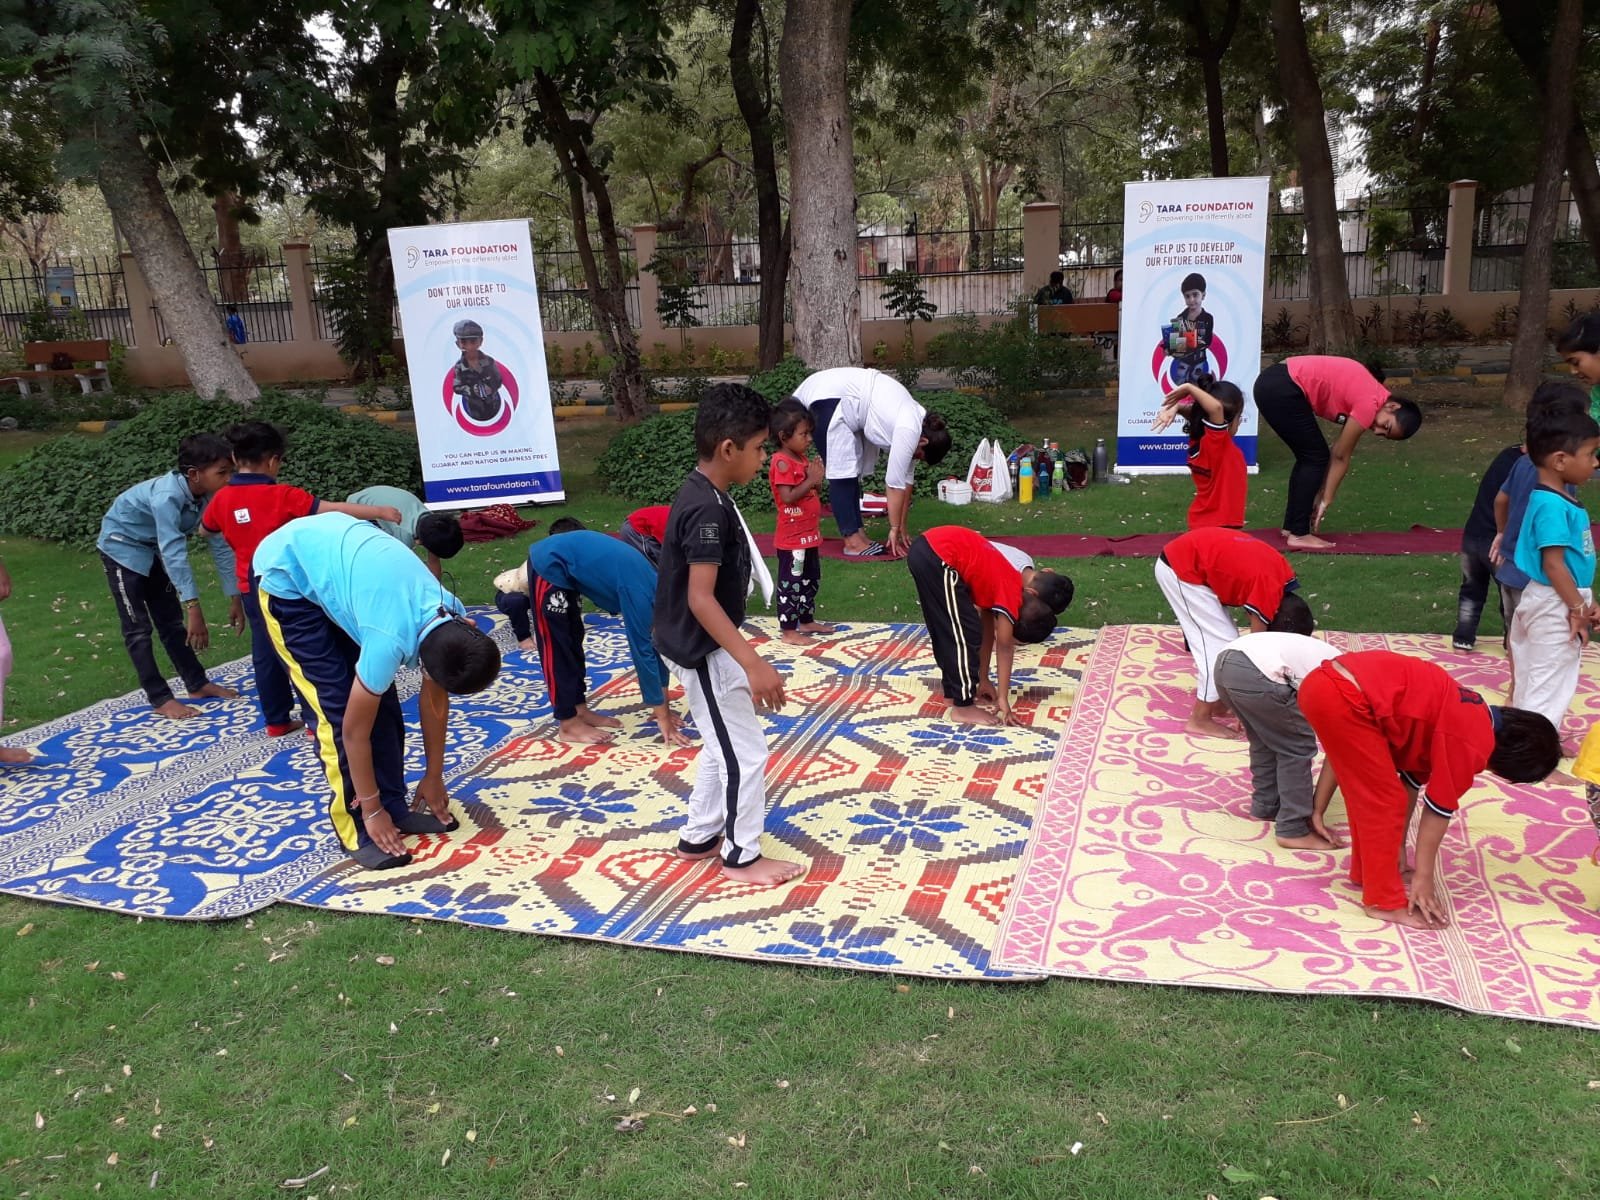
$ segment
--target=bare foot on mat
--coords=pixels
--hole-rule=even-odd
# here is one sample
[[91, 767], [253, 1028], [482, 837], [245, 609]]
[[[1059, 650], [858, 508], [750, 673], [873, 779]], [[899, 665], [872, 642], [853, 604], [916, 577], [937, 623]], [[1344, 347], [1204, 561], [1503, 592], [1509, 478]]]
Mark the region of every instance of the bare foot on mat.
[[224, 699], [237, 698], [239, 694], [237, 690], [213, 683], [208, 683], [199, 689], [189, 693], [190, 699], [203, 699], [207, 698]]
[[999, 716], [989, 710], [976, 705], [966, 705], [964, 706], [953, 706], [949, 711], [949, 719], [958, 723], [991, 726], [1000, 726], [1002, 722]]
[[0, 764], [21, 765], [32, 761], [32, 755], [26, 750], [14, 747], [0, 746]]
[[804, 874], [807, 869], [803, 864], [777, 859], [763, 857], [743, 867], [731, 867], [724, 864], [722, 870], [723, 876], [738, 882], [764, 886], [776, 886], [790, 881]]
[[1365, 913], [1370, 917], [1414, 929], [1434, 931], [1444, 928], [1445, 924], [1434, 924], [1423, 914], [1403, 909], [1390, 910], [1380, 909], [1370, 906], [1363, 906]]
[[1296, 849], [1303, 849], [1319, 851], [1331, 851], [1339, 848], [1336, 843], [1332, 842], [1316, 833], [1310, 833], [1295, 837], [1284, 837], [1280, 836], [1276, 838], [1277, 844], [1282, 847]]
[[162, 704], [153, 708], [154, 714], [167, 719], [186, 719], [195, 717], [199, 715], [198, 710], [185, 705], [173, 698]]
[[1293, 551], [1320, 551], [1334, 548], [1336, 543], [1314, 535], [1290, 535], [1286, 542], [1286, 548]]
[[779, 640], [787, 644], [806, 646], [812, 644], [812, 639], [806, 634], [797, 629], [783, 631]]
[[1237, 740], [1243, 736], [1241, 731], [1233, 727], [1208, 718], [1189, 718], [1184, 727], [1184, 732], [1192, 736], [1201, 737], [1214, 737]]
[[618, 729], [622, 728], [622, 722], [617, 718], [597, 713], [584, 706], [578, 706], [577, 719], [592, 727], [602, 729]]
[[557, 740], [569, 744], [596, 744], [608, 742], [611, 736], [608, 731], [594, 726], [577, 717], [559, 723]]

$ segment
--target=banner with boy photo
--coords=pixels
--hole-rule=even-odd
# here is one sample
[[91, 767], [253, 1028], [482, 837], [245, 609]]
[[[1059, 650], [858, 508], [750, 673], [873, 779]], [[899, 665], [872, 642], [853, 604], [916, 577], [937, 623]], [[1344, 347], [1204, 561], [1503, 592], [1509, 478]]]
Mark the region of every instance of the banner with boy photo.
[[565, 499], [559, 465], [529, 227], [525, 219], [398, 228], [388, 231], [424, 478], [424, 499], [432, 509], [453, 509], [496, 503], [545, 503]]
[[[1130, 183], [1125, 186], [1124, 242], [1116, 470], [1123, 473], [1180, 473], [1187, 470], [1187, 444], [1180, 424], [1159, 435], [1150, 429], [1166, 393], [1204, 373], [1234, 383], [1250, 398], [1260, 365], [1269, 179], [1253, 177]], [[1253, 404], [1247, 404], [1236, 439], [1252, 471], [1256, 463], [1257, 417]]]

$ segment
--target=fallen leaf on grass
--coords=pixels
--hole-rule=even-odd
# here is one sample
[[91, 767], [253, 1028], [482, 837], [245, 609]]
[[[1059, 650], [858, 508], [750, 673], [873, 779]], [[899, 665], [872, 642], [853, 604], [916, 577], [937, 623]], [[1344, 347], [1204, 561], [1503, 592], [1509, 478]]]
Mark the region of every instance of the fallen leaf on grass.
[[1252, 1183], [1261, 1181], [1259, 1175], [1244, 1169], [1225, 1165], [1221, 1173], [1224, 1179], [1232, 1183]]
[[628, 1133], [642, 1131], [645, 1127], [645, 1114], [631, 1114], [615, 1122], [614, 1131]]
[[434, 1115], [438, 1114], [441, 1108], [440, 1103], [436, 1102], [426, 1109], [426, 1113], [429, 1115]]
[[630, 1092], [627, 1101], [630, 1105], [636, 1103], [640, 1096], [642, 1090], [638, 1087], [634, 1087]]
[[119, 1155], [117, 1152], [113, 1152], [106, 1158], [106, 1165], [116, 1167], [119, 1162]]
[[1587, 1084], [1587, 1090], [1600, 1090], [1600, 1080], [1590, 1080]]
[[692, 1116], [698, 1113], [696, 1106], [690, 1105], [683, 1110], [682, 1115], [687, 1116]]
[[157, 1124], [152, 1129], [150, 1135], [153, 1139], [159, 1140], [162, 1136], [163, 1124]]
[[1343, 1110], [1349, 1107], [1349, 1103], [1346, 1096], [1342, 1093], [1336, 1095], [1336, 1101], [1340, 1109]]
[[33, 930], [35, 926], [32, 922], [28, 922], [16, 931], [16, 937], [24, 937], [29, 935]]
[[85, 964], [84, 970], [88, 972], [93, 972], [97, 971], [100, 964], [99, 960], [98, 960]]
[[386, 967], [395, 965], [395, 960], [394, 956], [388, 955], [379, 955], [375, 957], [375, 964]]
[[440, 1165], [443, 1167], [448, 1165], [452, 1156], [452, 1150], [448, 1147], [444, 1152], [442, 1156]]
[[45, 1125], [45, 1119], [41, 1112], [36, 1111], [34, 1119], [34, 1125], [37, 1130], [42, 1130]]
[[903, 984], [898, 984], [895, 989], [898, 994], [908, 994], [911, 989], [909, 985]]
[[709, 1114], [714, 1114], [718, 1111], [716, 1103], [708, 1103], [705, 1107], [704, 1111]]
[[124, 1063], [121, 1069], [122, 1073], [126, 1077], [131, 1077], [132, 1071], [131, 1065]]
[[736, 1148], [744, 1148], [746, 1145], [746, 1134], [741, 1132], [735, 1137], [730, 1135], [727, 1139], [728, 1144]]
[[559, 1058], [564, 1058], [564, 1050], [559, 1044], [555, 1048], [555, 1055]]
[[113, 971], [110, 976], [113, 980], [118, 982], [125, 981], [127, 977], [125, 973], [121, 971]]
[[788, 1089], [791, 1085], [789, 1079], [778, 1080], [775, 1086], [781, 1090]]
[[477, 1139], [477, 1131], [474, 1129], [469, 1129], [465, 1134], [465, 1138], [468, 1143], [475, 1143]]
[[356, 1125], [359, 1118], [353, 1115], [346, 1118], [342, 1127], [347, 1129]]
[[1472, 1054], [1470, 1050], [1466, 1046], [1462, 1046], [1460, 1049], [1461, 1054], [1470, 1061], [1477, 1061], [1476, 1056]]
[[1505, 1041], [1504, 1045], [1510, 1053], [1520, 1055], [1522, 1048], [1518, 1042], [1513, 1038], [1508, 1037]]

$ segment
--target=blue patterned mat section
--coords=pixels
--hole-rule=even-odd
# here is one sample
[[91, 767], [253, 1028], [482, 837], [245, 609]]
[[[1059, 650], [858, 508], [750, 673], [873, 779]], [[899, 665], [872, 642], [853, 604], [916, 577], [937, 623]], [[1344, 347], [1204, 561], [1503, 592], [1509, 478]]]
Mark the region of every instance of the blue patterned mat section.
[[[248, 658], [211, 669], [212, 680], [241, 690], [239, 700], [195, 702], [202, 716], [173, 722], [152, 716], [142, 692], [127, 694], [7, 739], [39, 755], [34, 765], [0, 771], [0, 893], [174, 919], [211, 920], [241, 916], [271, 904], [345, 861], [324, 815], [327, 790], [309, 738], [303, 734], [267, 739], [252, 694]], [[498, 681], [482, 694], [452, 702], [446, 775], [449, 782], [475, 766], [514, 732], [529, 733], [531, 723], [550, 715], [535, 656], [518, 651], [503, 624], [495, 630], [506, 662]], [[597, 686], [632, 670], [618, 620], [591, 616], [587, 645], [591, 676]], [[422, 751], [417, 725], [418, 673], [405, 672], [399, 682], [408, 725], [408, 775], [420, 778]], [[648, 738], [641, 713], [621, 713], [631, 737]], [[489, 610], [473, 611], [485, 629], [499, 618]]]

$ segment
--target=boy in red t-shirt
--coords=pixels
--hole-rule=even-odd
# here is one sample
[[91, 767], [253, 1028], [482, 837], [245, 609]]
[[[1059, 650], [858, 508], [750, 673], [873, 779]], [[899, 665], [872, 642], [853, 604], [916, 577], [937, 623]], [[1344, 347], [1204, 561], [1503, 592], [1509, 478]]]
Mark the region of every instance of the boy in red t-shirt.
[[[949, 718], [962, 723], [993, 725], [1012, 724], [1009, 688], [1015, 642], [1042, 643], [1055, 628], [1056, 618], [1071, 602], [1074, 586], [1069, 578], [1047, 569], [1017, 568], [985, 536], [959, 525], [932, 528], [913, 541], [907, 559], [941, 675], [944, 695], [954, 702]], [[996, 664], [996, 684], [988, 681], [991, 658]], [[996, 704], [997, 713], [979, 706], [979, 701]]]
[[1152, 428], [1157, 432], [1169, 427], [1180, 408], [1187, 407], [1188, 463], [1197, 493], [1187, 513], [1187, 529], [1214, 526], [1243, 529], [1247, 491], [1247, 465], [1235, 439], [1244, 408], [1244, 396], [1237, 386], [1204, 373], [1169, 393]]
[[1184, 730], [1194, 736], [1239, 737], [1241, 732], [1216, 720], [1223, 708], [1214, 677], [1215, 657], [1240, 634], [1227, 608], [1242, 607], [1248, 611], [1252, 633], [1264, 631], [1275, 616], [1283, 595], [1298, 586], [1292, 566], [1280, 552], [1241, 531], [1207, 526], [1181, 535], [1169, 542], [1155, 565], [1155, 578], [1176, 617], [1197, 666], [1196, 698]]
[[253, 555], [264, 538], [293, 519], [322, 512], [342, 512], [363, 520], [401, 521], [401, 514], [393, 507], [320, 501], [304, 490], [276, 482], [287, 450], [286, 438], [278, 427], [258, 420], [235, 425], [224, 434], [232, 450], [236, 469], [228, 484], [215, 493], [201, 517], [202, 529], [222, 535], [234, 553], [240, 597], [251, 629], [251, 646], [258, 698], [269, 736], [282, 736], [305, 727], [292, 718], [293, 695], [288, 674], [272, 645], [251, 583]]
[[778, 563], [776, 587], [782, 641], [807, 645], [809, 634], [834, 633], [833, 626], [815, 621], [814, 606], [820, 583], [820, 500], [818, 492], [825, 474], [822, 460], [809, 457], [814, 425], [808, 409], [791, 398], [776, 406], [770, 424], [771, 437], [779, 446], [769, 462], [769, 481], [777, 512], [775, 541]]
[[[1361, 886], [1364, 911], [1371, 917], [1415, 928], [1438, 929], [1448, 925], [1447, 911], [1435, 888], [1439, 848], [1449, 822], [1478, 773], [1487, 768], [1510, 782], [1537, 782], [1551, 773], [1560, 761], [1560, 743], [1555, 727], [1540, 713], [1489, 705], [1435, 664], [1382, 650], [1344, 654], [1311, 671], [1299, 686], [1298, 706], [1323, 745], [1328, 768], [1317, 788], [1312, 817], [1315, 832], [1328, 837], [1324, 816], [1335, 780], [1345, 799], [1351, 849], [1350, 881]], [[1412, 805], [1419, 799], [1422, 810], [1417, 833], [1415, 871], [1408, 896], [1402, 877], [1403, 853]]]
[[621, 540], [642, 552], [653, 566], [659, 566], [660, 553], [668, 516], [670, 512], [670, 505], [657, 505], [634, 510], [624, 520], [620, 533]]

